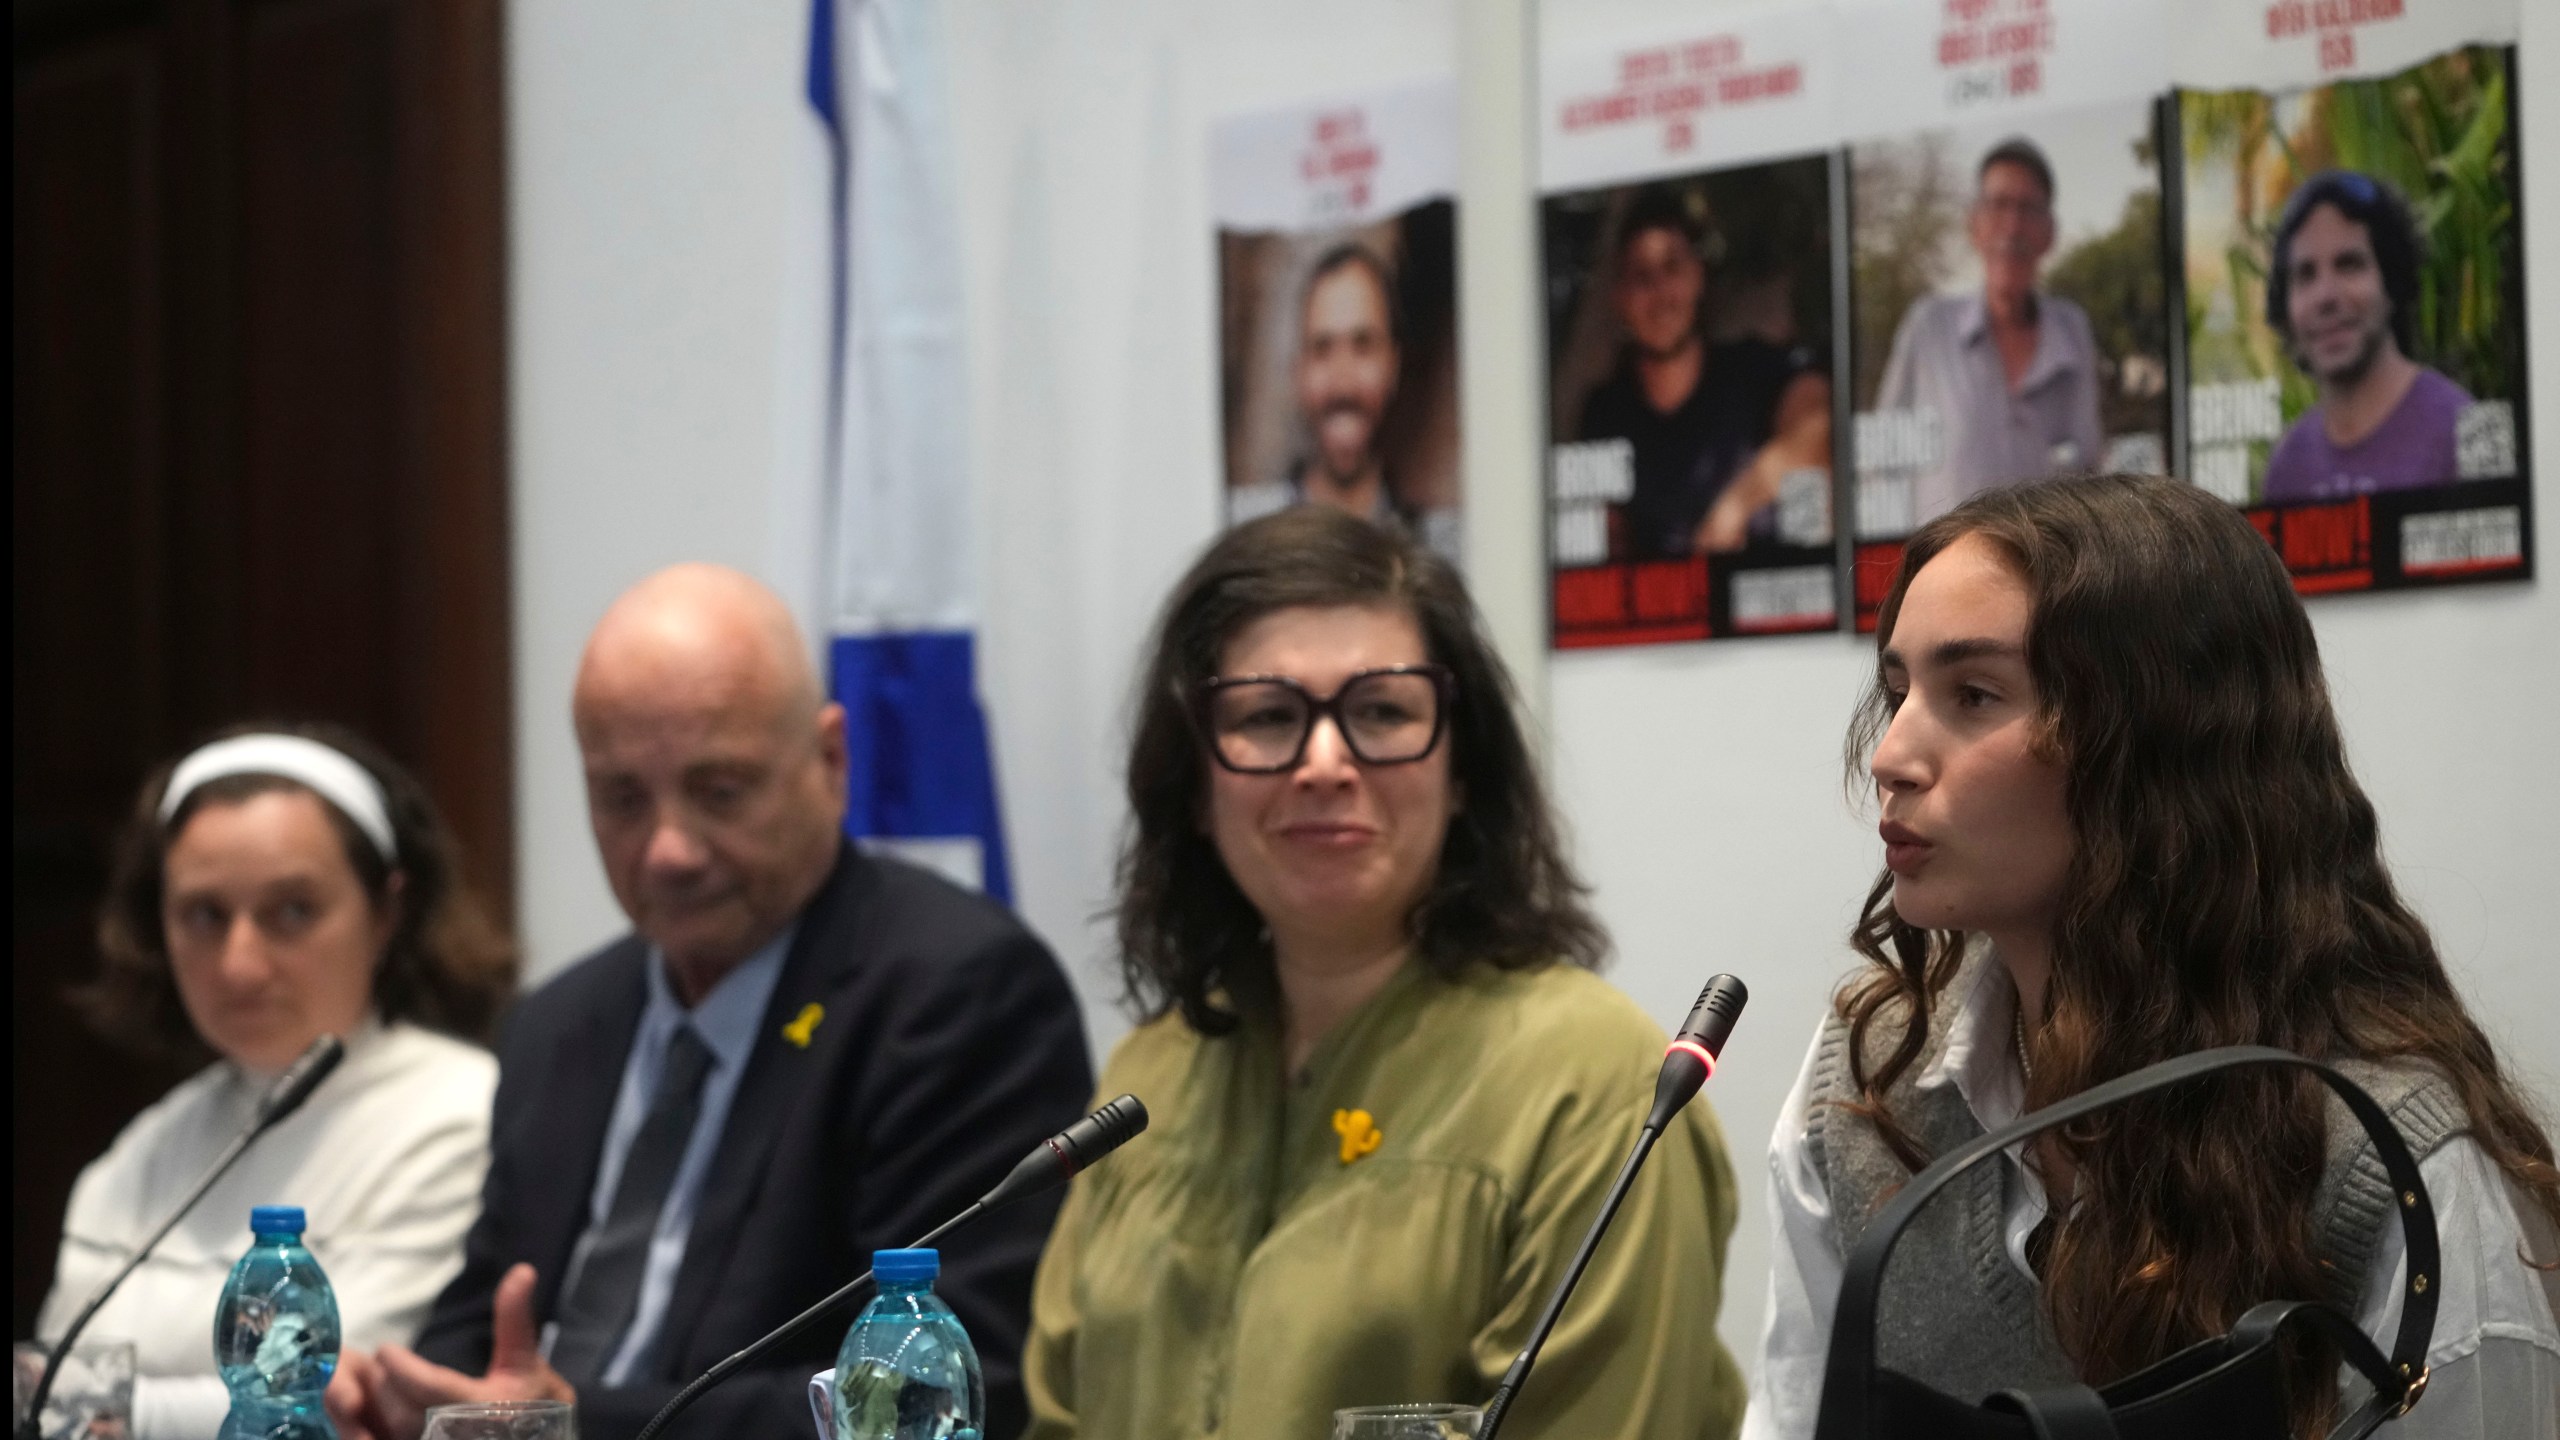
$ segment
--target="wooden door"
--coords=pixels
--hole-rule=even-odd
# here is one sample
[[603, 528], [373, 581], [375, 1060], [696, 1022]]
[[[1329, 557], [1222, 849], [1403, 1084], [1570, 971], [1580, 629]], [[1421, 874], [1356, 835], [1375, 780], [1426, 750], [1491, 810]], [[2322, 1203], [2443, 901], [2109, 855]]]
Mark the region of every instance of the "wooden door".
[[26, 1335], [51, 1273], [62, 1205], [75, 1172], [176, 1075], [106, 1049], [73, 1021], [60, 992], [90, 971], [108, 844], [145, 770], [225, 722], [266, 717], [335, 719], [359, 727], [417, 769], [463, 841], [468, 869], [504, 912], [512, 911], [511, 768], [503, 350], [503, 146], [500, 0], [20, 0], [13, 13], [13, 1006], [14, 1335]]

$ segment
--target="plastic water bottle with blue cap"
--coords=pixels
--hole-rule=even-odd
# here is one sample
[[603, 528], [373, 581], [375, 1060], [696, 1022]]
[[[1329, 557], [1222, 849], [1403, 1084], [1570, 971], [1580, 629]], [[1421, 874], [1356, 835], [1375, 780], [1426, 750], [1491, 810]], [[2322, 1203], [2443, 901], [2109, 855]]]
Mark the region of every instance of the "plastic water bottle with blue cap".
[[962, 1325], [932, 1288], [939, 1271], [938, 1252], [930, 1248], [875, 1251], [873, 1264], [877, 1293], [850, 1327], [839, 1350], [830, 1388], [834, 1440], [980, 1440], [984, 1419], [984, 1388], [979, 1359]]
[[220, 1374], [231, 1395], [231, 1407], [219, 1433], [220, 1440], [337, 1440], [321, 1403], [341, 1348], [340, 1315], [331, 1285], [304, 1243], [305, 1211], [295, 1206], [258, 1206], [251, 1213], [252, 1245], [233, 1269], [220, 1297], [214, 1324], [214, 1350]]

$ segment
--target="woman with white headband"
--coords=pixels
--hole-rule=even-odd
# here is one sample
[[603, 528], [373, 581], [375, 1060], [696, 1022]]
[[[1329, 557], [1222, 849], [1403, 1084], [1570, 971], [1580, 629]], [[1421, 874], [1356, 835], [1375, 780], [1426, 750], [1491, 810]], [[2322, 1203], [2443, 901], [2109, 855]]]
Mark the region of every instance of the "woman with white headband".
[[412, 1340], [434, 1298], [456, 1270], [486, 1170], [495, 1061], [482, 1046], [515, 985], [516, 952], [460, 879], [452, 840], [416, 780], [372, 747], [337, 727], [299, 726], [230, 733], [149, 778], [120, 840], [99, 930], [103, 969], [74, 999], [100, 1031], [138, 1051], [213, 1061], [135, 1118], [75, 1184], [38, 1335], [54, 1336], [240, 1130], [274, 1077], [322, 1033], [343, 1038], [348, 1057], [299, 1112], [268, 1133], [121, 1287], [83, 1337], [136, 1344], [136, 1440], [213, 1440], [228, 1406], [210, 1343], [216, 1296], [248, 1238], [247, 1211], [258, 1203], [298, 1204], [308, 1213], [307, 1241], [333, 1281], [347, 1349]]

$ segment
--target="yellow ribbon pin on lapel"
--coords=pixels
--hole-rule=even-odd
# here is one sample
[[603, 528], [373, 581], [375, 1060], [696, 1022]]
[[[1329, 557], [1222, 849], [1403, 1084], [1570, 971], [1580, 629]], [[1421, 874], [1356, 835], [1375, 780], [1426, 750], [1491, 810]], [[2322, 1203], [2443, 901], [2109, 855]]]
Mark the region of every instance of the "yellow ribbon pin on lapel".
[[825, 1013], [822, 1005], [814, 1002], [805, 1005], [795, 1018], [783, 1027], [781, 1033], [783, 1037], [797, 1048], [805, 1049], [810, 1046], [814, 1029], [822, 1022]]
[[1338, 1109], [1333, 1113], [1332, 1124], [1340, 1138], [1340, 1161], [1346, 1166], [1376, 1151], [1383, 1140], [1383, 1133], [1376, 1125], [1373, 1116], [1364, 1109]]

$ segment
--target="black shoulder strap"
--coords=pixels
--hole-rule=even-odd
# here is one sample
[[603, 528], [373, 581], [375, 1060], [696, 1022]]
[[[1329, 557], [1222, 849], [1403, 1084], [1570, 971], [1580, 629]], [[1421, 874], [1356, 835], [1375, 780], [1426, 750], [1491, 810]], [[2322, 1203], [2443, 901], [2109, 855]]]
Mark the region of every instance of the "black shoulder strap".
[[2033, 1389], [2009, 1389], [1987, 1399], [1985, 1409], [2006, 1410], [2025, 1416], [2034, 1440], [2119, 1440], [2118, 1431], [2103, 1399], [2095, 1390], [2083, 1384]]
[[2272, 1341], [2278, 1331], [2297, 1321], [2309, 1324], [2337, 1346], [2343, 1360], [2365, 1378], [2374, 1391], [2368, 1402], [2333, 1428], [2326, 1440], [2360, 1440], [2385, 1420], [2405, 1411], [2424, 1390], [2428, 1372], [2421, 1366], [2394, 1367], [2355, 1323], [2328, 1305], [2317, 1301], [2280, 1299], [2261, 1302], [2236, 1321], [2227, 1337], [2235, 1352], [2244, 1352]]
[[[1923, 1205], [1965, 1170], [2022, 1139], [2139, 1095], [2227, 1069], [2256, 1065], [2286, 1065], [2310, 1070], [2341, 1098], [2368, 1133], [2398, 1196], [2407, 1260], [2404, 1306], [2389, 1360], [2400, 1389], [2380, 1389], [2365, 1410], [2381, 1414], [2412, 1400], [2421, 1385], [2440, 1289], [2438, 1238], [2431, 1203], [2408, 1148], [2377, 1102], [2332, 1066], [2271, 1047], [2238, 1046], [2203, 1051], [2156, 1064], [2082, 1092], [1985, 1135], [1930, 1164], [1897, 1192], [1847, 1258], [1832, 1325], [1816, 1440], [1863, 1440], [1871, 1433], [1875, 1367], [1875, 1322], [1884, 1266], [1898, 1238]], [[2357, 1433], [2352, 1419], [2340, 1433]]]

